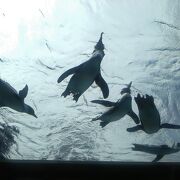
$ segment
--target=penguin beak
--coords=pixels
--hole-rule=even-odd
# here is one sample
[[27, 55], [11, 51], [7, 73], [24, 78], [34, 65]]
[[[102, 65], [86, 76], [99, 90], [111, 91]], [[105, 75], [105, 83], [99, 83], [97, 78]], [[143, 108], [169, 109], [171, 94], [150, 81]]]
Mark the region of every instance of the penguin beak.
[[33, 116], [36, 118], [39, 118], [34, 114]]

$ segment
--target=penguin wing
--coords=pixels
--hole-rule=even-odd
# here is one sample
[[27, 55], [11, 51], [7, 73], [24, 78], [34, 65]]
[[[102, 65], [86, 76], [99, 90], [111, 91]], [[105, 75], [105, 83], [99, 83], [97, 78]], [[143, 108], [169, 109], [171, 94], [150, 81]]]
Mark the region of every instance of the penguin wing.
[[109, 96], [109, 89], [107, 84], [103, 78], [102, 77], [100, 73], [99, 73], [95, 79], [96, 84], [100, 87], [103, 94], [103, 97], [106, 98]]
[[157, 154], [156, 158], [151, 162], [156, 162], [163, 158], [165, 156], [162, 154]]
[[64, 80], [64, 79], [70, 75], [75, 73], [82, 65], [83, 64], [80, 65], [70, 69], [65, 72], [58, 78], [57, 82], [59, 83]]
[[133, 145], [135, 146], [131, 148], [133, 149], [131, 150], [138, 151], [147, 152], [145, 151], [148, 146], [142, 144], [138, 144], [134, 143]]
[[90, 102], [95, 103], [103, 105], [106, 107], [111, 107], [116, 105], [116, 103], [110, 101], [102, 100], [94, 100]]
[[25, 100], [23, 99], [27, 96], [28, 90], [28, 86], [26, 85], [23, 89], [19, 91], [19, 95], [22, 100]]
[[132, 110], [128, 112], [127, 115], [128, 115], [133, 119], [136, 124], [139, 124], [140, 120], [139, 122], [139, 118]]

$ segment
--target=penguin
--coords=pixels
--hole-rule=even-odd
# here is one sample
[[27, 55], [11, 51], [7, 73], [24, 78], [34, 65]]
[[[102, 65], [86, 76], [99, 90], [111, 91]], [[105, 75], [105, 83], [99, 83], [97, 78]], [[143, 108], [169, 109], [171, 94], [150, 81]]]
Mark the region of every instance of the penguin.
[[124, 96], [121, 99], [116, 102], [107, 101], [103, 100], [94, 100], [90, 102], [100, 104], [106, 107], [111, 107], [110, 109], [100, 116], [96, 118], [92, 119], [92, 121], [101, 120], [100, 125], [102, 128], [104, 127], [111, 122], [117, 121], [118, 120], [122, 118], [126, 115], [129, 115], [134, 121], [137, 125], [139, 123], [139, 119], [137, 115], [133, 112], [132, 107], [132, 98], [130, 94], [131, 92], [130, 88], [132, 83], [131, 81], [127, 87], [128, 88], [124, 88], [121, 90], [121, 94]]
[[106, 82], [103, 78], [101, 74], [100, 69], [101, 62], [104, 56], [105, 56], [104, 49], [104, 45], [102, 42], [102, 37], [103, 33], [102, 32], [100, 38], [94, 49], [94, 51], [91, 58], [87, 61], [81, 64], [80, 65], [70, 69], [65, 72], [58, 78], [57, 82], [59, 83], [62, 81], [67, 77], [72, 74], [74, 74], [73, 75], [70, 80], [66, 89], [62, 94], [63, 95], [60, 95], [65, 97], [71, 94], [73, 94], [73, 100], [75, 100], [77, 102], [79, 98], [92, 84], [95, 81], [96, 84], [100, 87], [103, 94], [103, 97], [106, 98], [109, 96], [109, 90], [108, 86]]
[[28, 86], [26, 85], [23, 89], [19, 91], [19, 93], [8, 83], [0, 79], [0, 107], [8, 107], [14, 110], [19, 112], [26, 113], [33, 116], [37, 118], [33, 109], [33, 108], [28, 105], [24, 103], [24, 100], [27, 95], [28, 91]]
[[152, 134], [157, 132], [162, 128], [176, 129], [180, 129], [180, 125], [169, 124], [167, 123], [161, 124], [161, 120], [159, 112], [157, 109], [155, 103], [154, 105], [154, 100], [153, 96], [146, 95], [146, 97], [141, 97], [139, 93], [138, 93], [137, 97], [134, 98], [136, 103], [138, 107], [139, 113], [139, 117], [141, 124], [138, 125], [134, 127], [130, 128], [127, 129], [128, 132], [134, 132], [140, 130], [142, 130], [148, 134]]
[[134, 147], [132, 147], [132, 150], [136, 151], [140, 151], [152, 154], [155, 154], [156, 156], [156, 158], [151, 162], [156, 162], [163, 158], [165, 155], [175, 153], [180, 151], [180, 149], [177, 145], [177, 147], [171, 146], [173, 147], [170, 147], [166, 145], [154, 146], [156, 145], [146, 145], [138, 144], [134, 144], [133, 143]]

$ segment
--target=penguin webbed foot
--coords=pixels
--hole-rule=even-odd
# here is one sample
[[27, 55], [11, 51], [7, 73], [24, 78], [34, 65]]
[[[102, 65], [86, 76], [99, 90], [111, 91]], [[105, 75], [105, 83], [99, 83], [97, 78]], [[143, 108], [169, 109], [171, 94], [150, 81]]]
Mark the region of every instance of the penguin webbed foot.
[[91, 121], [95, 121], [99, 120], [99, 117], [96, 117], [91, 120]]
[[74, 101], [75, 99], [76, 103], [81, 95], [80, 93], [77, 93], [73, 94], [73, 99]]
[[65, 99], [66, 97], [66, 96], [70, 95], [70, 92], [66, 91], [65, 91], [60, 95], [63, 96]]
[[101, 121], [100, 124], [101, 127], [103, 128], [108, 124], [110, 123], [107, 121]]
[[76, 93], [71, 91], [67, 89], [60, 95], [63, 96], [65, 98], [67, 96], [71, 94], [73, 95], [73, 99], [74, 101], [75, 99], [76, 103], [81, 95], [80, 93]]
[[134, 99], [136, 103], [138, 106], [138, 107], [142, 107], [146, 105], [146, 106], [149, 105], [156, 105], [154, 104], [154, 100], [153, 96], [149, 96], [147, 93], [144, 97], [144, 95], [141, 97], [142, 96], [138, 93], [137, 97], [134, 97]]
[[153, 96], [150, 96], [146, 94], [146, 101], [147, 101], [152, 104], [154, 104], [154, 100]]

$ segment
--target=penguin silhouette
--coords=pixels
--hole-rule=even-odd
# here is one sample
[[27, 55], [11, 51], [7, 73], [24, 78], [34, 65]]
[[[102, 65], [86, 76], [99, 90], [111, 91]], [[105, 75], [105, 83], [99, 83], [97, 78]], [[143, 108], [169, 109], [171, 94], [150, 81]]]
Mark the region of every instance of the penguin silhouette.
[[65, 79], [67, 77], [72, 74], [74, 74], [73, 75], [70, 80], [66, 89], [62, 94], [61, 96], [67, 97], [65, 96], [72, 94], [73, 94], [73, 100], [75, 100], [77, 102], [79, 98], [92, 84], [95, 81], [96, 84], [100, 87], [103, 94], [103, 97], [106, 98], [109, 96], [109, 89], [107, 84], [101, 75], [100, 68], [101, 62], [105, 54], [104, 53], [104, 45], [102, 42], [102, 37], [103, 33], [102, 32], [99, 40], [95, 47], [94, 51], [91, 58], [87, 61], [81, 64], [80, 65], [70, 69], [65, 72], [59, 77], [57, 82], [59, 83]]
[[34, 112], [33, 108], [28, 105], [24, 103], [24, 100], [27, 95], [28, 91], [28, 86], [26, 85], [23, 89], [19, 91], [19, 93], [9, 84], [6, 82], [0, 79], [0, 107], [8, 107], [17, 111], [20, 112], [26, 113], [33, 116], [37, 118], [37, 117]]
[[94, 103], [100, 104], [107, 107], [111, 107], [111, 109], [107, 111], [103, 114], [100, 116], [96, 118], [92, 119], [92, 121], [101, 120], [100, 125], [102, 128], [104, 127], [111, 122], [117, 121], [118, 120], [122, 118], [126, 115], [129, 115], [134, 121], [137, 125], [139, 123], [139, 119], [137, 115], [133, 112], [132, 107], [132, 98], [130, 94], [131, 92], [130, 88], [132, 83], [131, 81], [127, 87], [128, 88], [124, 88], [121, 90], [121, 94], [124, 96], [121, 99], [116, 102], [107, 101], [103, 100], [96, 100], [90, 101]]
[[180, 125], [169, 124], [167, 123], [161, 124], [161, 120], [160, 115], [154, 103], [154, 99], [153, 96], [146, 95], [146, 97], [141, 97], [139, 93], [137, 96], [137, 97], [134, 98], [136, 103], [138, 107], [139, 112], [139, 116], [141, 124], [134, 127], [130, 128], [127, 129], [128, 132], [134, 132], [139, 130], [143, 130], [145, 132], [149, 134], [155, 133], [160, 130], [159, 129], [163, 128], [176, 129], [180, 129]]
[[148, 145], [136, 144], [132, 144], [135, 146], [131, 149], [135, 151], [147, 152], [145, 153], [155, 154], [156, 156], [156, 158], [151, 162], [156, 162], [163, 158], [166, 155], [178, 152], [180, 151], [180, 149], [177, 145], [177, 147], [174, 146], [170, 147], [166, 145], [154, 146], [156, 145]]

